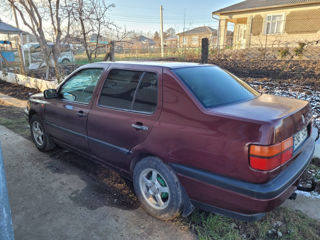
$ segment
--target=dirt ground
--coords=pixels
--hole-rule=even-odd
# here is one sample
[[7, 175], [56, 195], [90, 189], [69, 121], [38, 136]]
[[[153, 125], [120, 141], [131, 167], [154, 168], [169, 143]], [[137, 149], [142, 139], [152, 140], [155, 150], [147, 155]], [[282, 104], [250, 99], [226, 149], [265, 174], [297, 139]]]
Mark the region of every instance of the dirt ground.
[[190, 240], [195, 238], [189, 229], [170, 222], [164, 222], [151, 217], [141, 208], [132, 191], [131, 185], [107, 169], [98, 166], [74, 154], [58, 149], [48, 154], [39, 152], [32, 143], [0, 125], [0, 139], [2, 148], [14, 229], [15, 239], [20, 240], [30, 239], [35, 240], [55, 240], [120, 239], [137, 239], [150, 240], [183, 239]]
[[26, 100], [29, 98], [29, 94], [33, 94], [39, 92], [39, 91], [33, 88], [30, 88], [26, 87], [16, 84], [9, 83], [4, 81], [0, 80], [0, 92], [6, 95], [14, 97], [22, 100]]
[[[53, 151], [49, 153], [49, 156], [58, 160], [59, 161], [63, 161], [78, 168], [79, 169], [86, 170], [87, 174], [94, 179], [99, 182], [105, 182], [108, 186], [108, 192], [112, 193], [115, 198], [113, 201], [123, 208], [132, 209], [139, 208], [139, 204], [134, 194], [131, 183], [120, 177], [118, 173], [110, 169], [106, 169], [86, 159], [82, 158], [76, 154], [70, 152], [60, 148], [58, 148]], [[31, 138], [29, 126], [26, 120], [23, 116], [23, 109], [10, 106], [6, 106], [0, 105], [0, 125], [6, 126], [9, 129], [17, 134], [22, 136], [27, 139], [31, 141]], [[51, 169], [54, 171], [54, 168]]]
[[318, 87], [320, 86], [318, 81], [313, 81], [320, 78], [320, 61], [304, 60], [270, 60], [248, 59], [229, 59], [213, 58], [209, 60], [209, 63], [217, 65], [223, 68], [228, 70], [234, 74], [240, 77], [263, 78], [269, 78], [283, 80], [289, 80], [292, 84], [294, 80], [295, 81], [300, 82], [302, 81], [306, 83], [310, 82], [315, 83]]
[[[188, 218], [181, 218], [169, 223], [169, 225], [163, 225], [163, 231], [167, 232], [167, 229], [174, 229], [171, 231], [179, 231], [185, 232], [197, 235], [199, 239], [303, 239], [320, 239], [320, 223], [307, 217], [303, 213], [296, 212], [283, 208], [279, 208], [266, 215], [263, 220], [255, 223], [246, 223], [197, 210]], [[94, 211], [102, 207], [107, 206], [118, 209], [122, 211], [135, 211], [141, 207], [134, 194], [131, 182], [125, 180], [112, 170], [103, 168], [96, 164], [73, 153], [72, 153], [59, 148], [45, 155], [51, 159], [47, 167], [52, 174], [64, 174], [71, 171], [81, 172], [81, 176], [92, 183], [97, 183], [78, 191], [70, 195], [70, 199], [79, 207]], [[4, 106], [0, 106], [0, 125], [3, 125], [30, 141], [30, 132], [27, 124], [23, 116], [23, 109], [19, 108]], [[28, 87], [20, 92], [20, 86], [10, 86], [5, 88], [0, 88], [0, 92], [6, 94], [16, 94], [21, 93], [21, 99], [27, 99], [25, 93], [29, 92]], [[140, 209], [136, 216], [141, 217]], [[147, 227], [142, 224], [142, 228], [149, 228]], [[61, 230], [55, 230], [62, 234]], [[142, 216], [146, 216], [144, 212]], [[103, 239], [98, 237], [95, 239]]]
[[[88, 217], [88, 211], [93, 213], [106, 207], [118, 210], [112, 214], [112, 219], [118, 219], [119, 223], [124, 224], [122, 216], [128, 212], [133, 225], [128, 223], [130, 227], [129, 232], [133, 231], [139, 239], [149, 239], [143, 232], [150, 232], [150, 228], [159, 229], [153, 225], [146, 225], [141, 221], [141, 217], [147, 221], [157, 222], [140, 209], [140, 205], [135, 196], [131, 182], [124, 179], [116, 172], [102, 167], [78, 155], [60, 148], [46, 154], [40, 153], [30, 141], [26, 142], [19, 139], [19, 150], [11, 151], [9, 156], [14, 156], [15, 151], [29, 159], [23, 163], [20, 170], [16, 169], [21, 164], [11, 162], [15, 167], [11, 174], [24, 172], [29, 168], [33, 169], [41, 167], [40, 172], [46, 175], [37, 180], [42, 191], [52, 191], [50, 186], [56, 186], [56, 192], [60, 191], [59, 182], [63, 182], [63, 190], [71, 184], [82, 185], [73, 179], [65, 179], [64, 175], [79, 175], [86, 183], [86, 187], [80, 189], [70, 186], [73, 191], [68, 191], [67, 197], [74, 203], [66, 209], [56, 206], [55, 202], [50, 201], [46, 203], [39, 202], [46, 205], [40, 208], [44, 215], [38, 216], [43, 221], [51, 216], [51, 207], [58, 215], [62, 213], [61, 222], [66, 221], [79, 208], [85, 210], [84, 216]], [[278, 239], [278, 234], [283, 235], [282, 239], [320, 239], [319, 222], [310, 219], [301, 213], [282, 208], [278, 208], [265, 216], [262, 221], [251, 223], [243, 222], [197, 210], [189, 218], [180, 218], [165, 224], [159, 222], [158, 226], [166, 233], [152, 239], [163, 239], [171, 231], [175, 231], [174, 239], [184, 239], [191, 234], [196, 234], [198, 239]], [[30, 140], [30, 133], [22, 114], [22, 109], [10, 107], [0, 106], [0, 125], [4, 125], [16, 133]], [[29, 225], [37, 218], [36, 207], [32, 205], [25, 205], [30, 215], [26, 216], [19, 213], [14, 219], [14, 225], [17, 221], [17, 239], [25, 239], [21, 236], [31, 236], [35, 239], [33, 232], [39, 234], [44, 239], [51, 239], [43, 230], [35, 225]], [[88, 233], [82, 230], [72, 230], [75, 224], [79, 224], [83, 221], [80, 219], [69, 225], [71, 229], [56, 229], [50, 225], [44, 224], [47, 228], [46, 232], [52, 234], [54, 229], [59, 237], [54, 239], [62, 239], [69, 234], [78, 234], [78, 239], [86, 239], [80, 236], [88, 237]], [[113, 232], [101, 222], [107, 219], [102, 219], [97, 221], [95, 226], [90, 228], [92, 233], [107, 231]], [[26, 204], [17, 200], [24, 198], [30, 198], [30, 195], [24, 197], [24, 189], [18, 189], [14, 196], [18, 197], [14, 201], [12, 208], [18, 208], [17, 205]], [[128, 230], [119, 229], [119, 236], [126, 236], [122, 239], [133, 239], [128, 236]], [[14, 148], [16, 138], [7, 139], [8, 147]], [[48, 182], [44, 179], [53, 174], [58, 183]], [[21, 185], [18, 180], [11, 180], [11, 188]], [[24, 183], [36, 181], [24, 177]], [[64, 202], [65, 194], [56, 200]], [[27, 218], [28, 224], [23, 228], [22, 224]], [[119, 226], [117, 222], [113, 222], [115, 229]], [[94, 216], [90, 216], [88, 222], [92, 222]], [[49, 211], [42, 210], [48, 205]], [[28, 176], [38, 174], [28, 172]], [[32, 232], [25, 227], [34, 228]], [[43, 160], [45, 168], [41, 168]], [[36, 185], [30, 191], [37, 189]], [[94, 239], [104, 239], [100, 236]], [[1, 130], [0, 136], [4, 134]], [[50, 196], [54, 201], [54, 196]], [[136, 229], [132, 229], [134, 224]], [[16, 158], [21, 159], [18, 155]], [[139, 219], [134, 220], [137, 216]]]

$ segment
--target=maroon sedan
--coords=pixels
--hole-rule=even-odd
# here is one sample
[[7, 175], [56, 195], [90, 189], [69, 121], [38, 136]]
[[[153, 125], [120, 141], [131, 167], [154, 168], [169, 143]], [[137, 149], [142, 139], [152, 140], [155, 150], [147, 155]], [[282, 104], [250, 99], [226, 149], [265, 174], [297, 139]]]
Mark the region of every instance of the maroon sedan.
[[57, 144], [81, 154], [101, 164], [115, 168], [124, 176], [132, 179], [137, 196], [148, 213], [160, 219], [171, 219], [180, 214], [187, 215], [191, 213], [194, 206], [210, 211], [247, 220], [253, 220], [261, 218], [265, 212], [272, 210], [292, 195], [295, 190], [300, 177], [310, 162], [314, 149], [314, 140], [311, 136], [312, 130], [312, 117], [310, 105], [305, 101], [263, 94], [259, 93], [232, 74], [223, 70], [216, 66], [191, 63], [131, 62], [104, 63], [87, 64], [74, 72], [55, 89], [47, 90], [42, 94], [33, 95], [28, 102], [27, 115], [35, 145], [41, 151], [51, 150]]

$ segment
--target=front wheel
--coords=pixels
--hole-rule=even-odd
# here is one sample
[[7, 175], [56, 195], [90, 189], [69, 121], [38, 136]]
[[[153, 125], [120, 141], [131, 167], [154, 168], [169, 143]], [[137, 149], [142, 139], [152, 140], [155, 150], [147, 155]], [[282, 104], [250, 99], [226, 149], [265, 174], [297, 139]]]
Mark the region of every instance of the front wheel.
[[162, 220], [169, 220], [177, 217], [180, 213], [182, 205], [182, 192], [180, 184], [177, 177], [171, 168], [163, 163], [162, 161], [155, 157], [147, 157], [137, 163], [134, 169], [133, 179], [134, 187], [137, 196], [145, 210], [151, 215]]
[[55, 144], [54, 143], [47, 133], [42, 122], [38, 116], [37, 115], [33, 115], [30, 120], [30, 127], [32, 139], [37, 148], [41, 151], [47, 151], [51, 150], [55, 148]]

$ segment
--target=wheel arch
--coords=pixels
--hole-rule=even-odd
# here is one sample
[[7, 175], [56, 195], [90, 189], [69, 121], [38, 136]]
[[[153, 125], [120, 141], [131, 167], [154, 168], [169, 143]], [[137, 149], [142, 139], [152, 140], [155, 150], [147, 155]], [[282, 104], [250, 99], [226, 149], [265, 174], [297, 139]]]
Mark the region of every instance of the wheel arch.
[[161, 158], [151, 153], [145, 152], [138, 152], [140, 153], [136, 153], [134, 157], [131, 159], [130, 164], [130, 170], [129, 168], [131, 176], [133, 176], [133, 171], [136, 164], [140, 161], [147, 157], [156, 157], [160, 159], [162, 162]]
[[35, 109], [30, 109], [29, 112], [28, 117], [29, 121], [29, 123], [32, 117], [33, 116], [38, 114], [37, 111], [33, 110]]

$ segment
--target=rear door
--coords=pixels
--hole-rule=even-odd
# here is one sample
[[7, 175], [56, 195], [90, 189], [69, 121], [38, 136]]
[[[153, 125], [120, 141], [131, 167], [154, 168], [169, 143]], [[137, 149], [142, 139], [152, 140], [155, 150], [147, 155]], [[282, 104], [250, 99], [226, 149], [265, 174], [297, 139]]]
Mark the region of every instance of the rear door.
[[87, 134], [86, 129], [87, 119], [93, 92], [101, 75], [104, 70], [101, 68], [87, 68], [79, 71], [69, 78], [59, 89], [59, 98], [55, 99], [49, 99], [47, 104], [45, 106], [45, 112], [44, 116], [48, 132], [55, 138], [82, 151], [88, 151]]
[[110, 69], [106, 80], [101, 82], [100, 91], [100, 95], [89, 114], [88, 121], [88, 137], [90, 150], [99, 158], [121, 168], [127, 168], [128, 166], [126, 162], [128, 154], [130, 154], [131, 149], [145, 141], [153, 126], [159, 117], [162, 105], [161, 90], [162, 68], [138, 66], [134, 68], [123, 67]]

